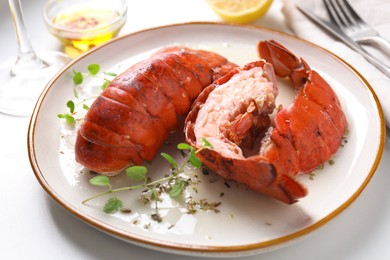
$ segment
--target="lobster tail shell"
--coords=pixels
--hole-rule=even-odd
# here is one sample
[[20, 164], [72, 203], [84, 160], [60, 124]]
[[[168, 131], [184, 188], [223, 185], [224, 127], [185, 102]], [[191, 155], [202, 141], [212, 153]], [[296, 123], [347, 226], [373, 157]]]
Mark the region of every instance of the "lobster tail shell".
[[[214, 146], [213, 149], [202, 149], [196, 154], [206, 166], [219, 175], [228, 180], [233, 180], [244, 184], [251, 189], [289, 204], [296, 202], [299, 198], [304, 197], [307, 193], [307, 189], [294, 180], [293, 176], [289, 176], [289, 173], [285, 174], [278, 172], [272, 163], [264, 157], [259, 155], [247, 157], [241, 155], [242, 139], [253, 133], [251, 130], [256, 130], [255, 135], [252, 139], [256, 138], [269, 127], [270, 122], [269, 115], [274, 109], [274, 98], [277, 94], [276, 79], [271, 65], [261, 60], [248, 64], [242, 68], [236, 68], [218, 80], [208, 87], [199, 95], [186, 119], [185, 126], [186, 139], [189, 144], [198, 149], [201, 147], [201, 138], [205, 138]], [[259, 92], [264, 87], [264, 97], [253, 97], [253, 99], [260, 98], [264, 98], [264, 102], [264, 106], [258, 113], [252, 109], [241, 110], [239, 114], [232, 113], [234, 116], [229, 123], [219, 122], [211, 122], [216, 129], [222, 129], [216, 138], [221, 139], [216, 141], [213, 135], [206, 136], [199, 134], [198, 126], [206, 127], [210, 120], [216, 120], [211, 111], [213, 106], [219, 106], [223, 101], [216, 103], [213, 99], [217, 96], [222, 94], [214, 94], [213, 98], [209, 98], [212, 92], [223, 88], [231, 84], [233, 84], [233, 88], [237, 88], [237, 93], [242, 96], [241, 100], [245, 100], [248, 88], [252, 88]], [[235, 133], [241, 138], [235, 139], [230, 137], [231, 125], [237, 123], [241, 129]], [[236, 102], [233, 95], [225, 109], [234, 110], [233, 104], [238, 107], [243, 105]], [[200, 113], [201, 110], [206, 110], [211, 112], [207, 115], [207, 122], [203, 121], [203, 114]], [[245, 71], [250, 71], [254, 68], [257, 68], [257, 72], [248, 75]], [[231, 89], [225, 90], [225, 96], [229, 96]], [[253, 128], [248, 130], [241, 130], [246, 127]], [[241, 86], [247, 90], [240, 90]], [[262, 71], [262, 76], [259, 75], [259, 71]], [[256, 81], [251, 81], [253, 76]], [[217, 111], [222, 109], [213, 108]], [[271, 89], [267, 88], [272, 85]], [[259, 100], [259, 104], [263, 103]], [[222, 146], [218, 143], [222, 142]]]
[[259, 52], [260, 56], [269, 62], [273, 64], [277, 75], [284, 77], [289, 77], [297, 91], [295, 98], [292, 104], [278, 112], [275, 116], [274, 121], [275, 126], [270, 137], [271, 141], [269, 146], [264, 148], [263, 156], [273, 162], [277, 170], [281, 172], [288, 172], [294, 174], [310, 172], [329, 159], [339, 148], [347, 127], [347, 121], [342, 109], [340, 102], [336, 94], [331, 87], [316, 71], [312, 70], [302, 58], [295, 57], [292, 53], [283, 46], [273, 41], [263, 41], [258, 44]]
[[[198, 149], [203, 145], [199, 140], [206, 138], [213, 146], [213, 150], [203, 149], [197, 154], [203, 163], [222, 177], [242, 183], [252, 189], [289, 204], [293, 203], [307, 195], [307, 189], [294, 179], [297, 174], [310, 172], [328, 160], [338, 149], [347, 126], [347, 122], [340, 103], [335, 93], [327, 82], [302, 59], [297, 57], [282, 45], [274, 41], [261, 41], [258, 45], [259, 54], [263, 60], [249, 64], [243, 68], [233, 70], [204, 90], [197, 99], [186, 120], [185, 130], [187, 142]], [[281, 77], [288, 77], [296, 90], [296, 95], [292, 104], [280, 110], [275, 114], [273, 126], [270, 126], [270, 119], [268, 115], [274, 111], [277, 92], [275, 78], [271, 76], [274, 72]], [[260, 138], [259, 133], [267, 131], [261, 140], [261, 146], [257, 155], [245, 156], [242, 152], [242, 141], [249, 137], [253, 140], [251, 133], [255, 133], [255, 138]], [[251, 74], [244, 72], [256, 67], [263, 67], [263, 77], [259, 76], [258, 71]], [[248, 92], [252, 95], [251, 99], [256, 101], [257, 110], [248, 104]], [[226, 114], [230, 111], [231, 116], [227, 119], [219, 120], [220, 114]], [[221, 108], [221, 100], [225, 100], [226, 105]], [[218, 131], [213, 130], [210, 125], [214, 126]], [[261, 110], [259, 104], [264, 104]], [[235, 131], [231, 136], [231, 129]], [[270, 88], [270, 83], [274, 89]], [[256, 89], [261, 91], [251, 91]], [[235, 89], [230, 86], [234, 85]]]
[[258, 50], [260, 57], [270, 63], [274, 65], [275, 74], [280, 77], [289, 77], [295, 88], [298, 89], [307, 81], [307, 73], [311, 70], [309, 66], [303, 59], [296, 56], [289, 50], [279, 43], [273, 40], [268, 41], [260, 41], [258, 44]]
[[170, 132], [178, 127], [177, 116], [186, 116], [193, 101], [204, 88], [236, 66], [225, 58], [217, 54], [202, 50], [194, 50], [178, 46], [161, 49], [150, 58], [135, 64], [112, 81], [107, 88], [95, 101], [90, 108], [83, 123], [78, 131], [75, 147], [76, 160], [81, 164], [94, 171], [108, 175], [114, 175], [126, 167], [133, 164], [142, 164], [144, 160], [148, 161], [152, 160]]

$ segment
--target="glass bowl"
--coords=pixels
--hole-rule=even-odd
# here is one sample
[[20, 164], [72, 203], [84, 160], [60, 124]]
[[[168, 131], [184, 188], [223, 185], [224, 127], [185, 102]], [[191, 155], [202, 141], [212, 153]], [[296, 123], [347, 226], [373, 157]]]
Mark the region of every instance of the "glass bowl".
[[50, 33], [59, 39], [64, 45], [64, 52], [73, 58], [86, 51], [111, 39], [117, 35], [126, 22], [127, 18], [127, 5], [125, 0], [51, 0], [46, 3], [43, 12], [44, 20]]

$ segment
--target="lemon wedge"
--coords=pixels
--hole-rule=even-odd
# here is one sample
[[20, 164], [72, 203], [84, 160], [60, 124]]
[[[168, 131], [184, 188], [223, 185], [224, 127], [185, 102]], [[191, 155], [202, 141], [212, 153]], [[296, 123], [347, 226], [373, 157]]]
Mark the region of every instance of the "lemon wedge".
[[260, 17], [264, 16], [272, 4], [273, 0], [206, 0], [207, 3], [224, 21], [229, 22], [238, 23], [242, 24], [249, 23], [260, 18]]

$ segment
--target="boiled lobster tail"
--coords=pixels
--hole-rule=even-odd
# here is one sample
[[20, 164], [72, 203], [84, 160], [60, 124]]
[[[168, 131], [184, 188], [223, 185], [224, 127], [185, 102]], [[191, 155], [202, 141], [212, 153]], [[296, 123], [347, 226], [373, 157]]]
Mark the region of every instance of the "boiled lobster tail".
[[[245, 156], [242, 149], [251, 147], [248, 143], [253, 145], [256, 138], [265, 132], [271, 122], [269, 114], [275, 110], [275, 99], [278, 93], [277, 84], [272, 65], [263, 61], [256, 61], [248, 64], [241, 68], [236, 68], [215, 82], [204, 90], [195, 101], [192, 109], [186, 118], [185, 131], [187, 142], [198, 149], [202, 146], [202, 138], [206, 138], [213, 146], [213, 149], [202, 149], [198, 152], [198, 156], [205, 165], [214, 172], [228, 180], [233, 180], [243, 184], [254, 190], [287, 203], [292, 203], [307, 194], [307, 189], [294, 180], [288, 173], [284, 174], [277, 172], [276, 167], [265, 158], [259, 155]], [[247, 138], [251, 140], [247, 143], [241, 141]]]
[[274, 121], [275, 127], [270, 135], [271, 143], [265, 150], [263, 156], [275, 162], [276, 168], [281, 171], [295, 174], [309, 172], [315, 169], [321, 164], [329, 160], [332, 155], [337, 151], [347, 128], [347, 121], [339, 100], [336, 94], [329, 84], [321, 77], [319, 73], [311, 69], [308, 65], [302, 58], [298, 58], [282, 45], [272, 40], [259, 42], [258, 47], [260, 56], [269, 62], [273, 64], [276, 74], [282, 77], [289, 77], [297, 91], [296, 96], [292, 104], [285, 108], [275, 115]]
[[162, 49], [149, 58], [134, 65], [113, 80], [106, 89], [95, 101], [90, 108], [77, 134], [75, 152], [76, 160], [81, 164], [92, 170], [103, 174], [114, 175], [126, 167], [133, 164], [142, 164], [144, 160], [148, 161], [152, 160], [170, 132], [176, 129], [178, 125], [177, 116], [186, 116], [193, 101], [204, 88], [236, 66], [225, 58], [217, 54], [202, 50], [194, 50], [184, 47], [176, 46]]
[[[296, 202], [307, 194], [308, 190], [295, 179], [297, 174], [310, 172], [328, 160], [338, 150], [347, 127], [347, 121], [338, 98], [328, 83], [302, 59], [297, 57], [282, 45], [274, 41], [263, 41], [258, 44], [259, 53], [262, 60], [248, 64], [242, 68], [236, 68], [205, 89], [196, 100], [186, 120], [185, 131], [187, 142], [196, 148], [202, 147], [202, 140], [206, 138], [213, 148], [199, 150], [198, 155], [204, 164], [223, 178], [239, 182], [256, 191], [289, 204]], [[282, 77], [288, 77], [296, 90], [296, 95], [292, 103], [284, 108], [278, 108], [272, 122], [270, 115], [276, 108], [275, 101], [278, 94], [276, 75]], [[247, 143], [259, 145], [248, 148]]]

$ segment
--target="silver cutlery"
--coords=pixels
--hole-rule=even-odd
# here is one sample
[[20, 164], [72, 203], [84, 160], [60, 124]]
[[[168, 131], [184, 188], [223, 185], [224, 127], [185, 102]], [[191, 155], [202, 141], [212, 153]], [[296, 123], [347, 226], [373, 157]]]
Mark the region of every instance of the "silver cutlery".
[[296, 6], [302, 13], [321, 27], [327, 30], [332, 35], [340, 40], [353, 50], [361, 55], [368, 61], [372, 64], [379, 70], [387, 76], [390, 77], [390, 67], [377, 58], [373, 56], [364, 49], [357, 43], [351, 38], [341, 31], [337, 25], [315, 14], [310, 10], [301, 5], [296, 4]]
[[385, 52], [390, 56], [390, 42], [380, 36], [378, 32], [363, 20], [356, 12], [352, 7], [347, 0], [323, 0], [332, 21], [347, 35], [355, 41], [359, 43], [366, 43], [368, 44], [373, 43], [378, 45]]

